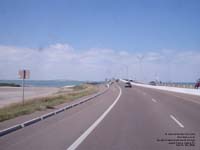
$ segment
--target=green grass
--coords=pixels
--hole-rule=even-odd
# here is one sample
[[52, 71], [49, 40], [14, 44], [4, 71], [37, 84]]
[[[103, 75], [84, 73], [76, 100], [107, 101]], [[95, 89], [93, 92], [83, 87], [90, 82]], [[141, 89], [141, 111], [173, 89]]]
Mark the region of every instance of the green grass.
[[92, 85], [86, 84], [82, 85], [73, 87], [73, 89], [71, 92], [67, 92], [59, 93], [59, 92], [53, 96], [52, 96], [41, 98], [34, 99], [26, 101], [24, 105], [23, 105], [20, 103], [13, 104], [7, 107], [1, 108], [0, 111], [0, 122], [14, 118], [19, 116], [28, 114], [38, 111], [44, 110], [50, 108], [54, 108], [54, 106], [80, 98], [94, 93], [98, 91], [96, 87]]

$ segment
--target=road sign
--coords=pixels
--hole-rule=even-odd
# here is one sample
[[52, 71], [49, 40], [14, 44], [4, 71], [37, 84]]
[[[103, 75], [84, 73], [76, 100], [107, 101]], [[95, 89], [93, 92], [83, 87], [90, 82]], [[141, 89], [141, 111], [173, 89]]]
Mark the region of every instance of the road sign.
[[22, 96], [23, 106], [24, 104], [24, 89], [25, 79], [29, 79], [30, 77], [30, 71], [28, 70], [19, 70], [18, 74], [20, 79], [22, 79]]
[[28, 70], [19, 70], [18, 75], [19, 73], [19, 78], [22, 79], [29, 79], [30, 77], [30, 71]]

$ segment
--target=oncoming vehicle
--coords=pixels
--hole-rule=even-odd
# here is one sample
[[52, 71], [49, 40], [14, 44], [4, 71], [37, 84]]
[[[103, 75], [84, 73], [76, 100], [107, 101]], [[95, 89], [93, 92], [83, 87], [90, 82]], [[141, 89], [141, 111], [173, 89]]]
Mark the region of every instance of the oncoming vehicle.
[[130, 82], [126, 82], [125, 85], [125, 87], [129, 88], [133, 87], [132, 86]]
[[196, 89], [200, 88], [200, 79], [198, 79], [195, 85], [195, 89]]

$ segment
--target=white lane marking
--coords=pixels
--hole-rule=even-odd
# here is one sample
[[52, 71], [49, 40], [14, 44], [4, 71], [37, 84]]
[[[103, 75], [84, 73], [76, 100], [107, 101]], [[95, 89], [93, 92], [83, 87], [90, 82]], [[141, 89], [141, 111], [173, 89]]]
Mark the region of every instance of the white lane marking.
[[156, 103], [158, 102], [156, 100], [152, 98], [152, 100], [155, 104]]
[[71, 146], [66, 149], [68, 150], [75, 150], [87, 137], [98, 125], [106, 116], [116, 104], [118, 101], [120, 97], [122, 92], [120, 87], [118, 85], [118, 87], [120, 91], [118, 96], [114, 102], [110, 106], [95, 122], [79, 137]]
[[179, 121], [172, 115], [169, 116], [182, 128], [184, 128], [184, 125]]

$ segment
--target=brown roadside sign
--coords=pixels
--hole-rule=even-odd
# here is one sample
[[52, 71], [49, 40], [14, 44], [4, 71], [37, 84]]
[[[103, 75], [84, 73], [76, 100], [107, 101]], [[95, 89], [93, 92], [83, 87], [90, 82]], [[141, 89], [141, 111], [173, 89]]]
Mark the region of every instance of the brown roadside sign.
[[20, 79], [29, 79], [30, 77], [30, 71], [28, 70], [19, 70], [18, 74]]

